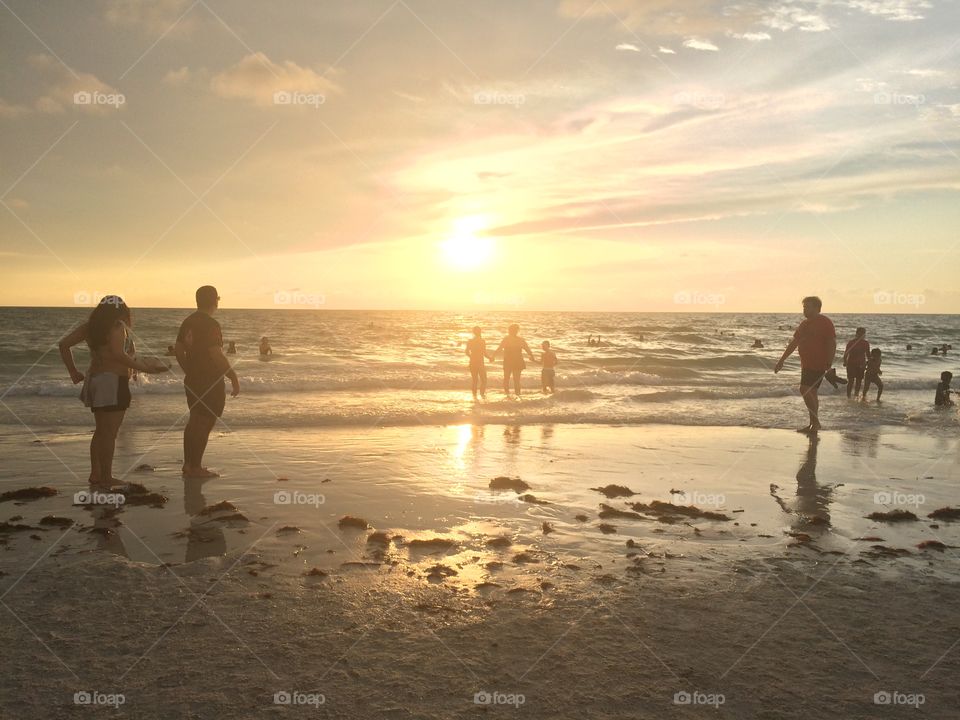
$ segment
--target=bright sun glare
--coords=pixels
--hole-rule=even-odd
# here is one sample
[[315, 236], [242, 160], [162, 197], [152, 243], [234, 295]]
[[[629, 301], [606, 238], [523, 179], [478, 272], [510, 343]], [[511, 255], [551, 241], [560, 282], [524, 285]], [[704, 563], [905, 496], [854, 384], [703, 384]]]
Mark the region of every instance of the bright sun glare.
[[458, 219], [455, 223], [452, 233], [442, 244], [442, 248], [445, 260], [450, 266], [462, 270], [476, 270], [489, 264], [494, 254], [495, 242], [492, 237], [477, 236], [477, 232], [486, 227], [487, 223], [485, 216], [469, 216]]

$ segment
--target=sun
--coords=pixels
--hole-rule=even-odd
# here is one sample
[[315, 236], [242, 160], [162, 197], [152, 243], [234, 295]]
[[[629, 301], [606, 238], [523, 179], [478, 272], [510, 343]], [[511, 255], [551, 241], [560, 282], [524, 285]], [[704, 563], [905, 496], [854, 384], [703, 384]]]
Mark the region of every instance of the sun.
[[495, 241], [493, 237], [478, 236], [477, 232], [488, 226], [485, 216], [466, 216], [455, 221], [452, 233], [441, 245], [444, 258], [447, 264], [456, 269], [467, 271], [480, 269], [490, 264], [495, 252]]

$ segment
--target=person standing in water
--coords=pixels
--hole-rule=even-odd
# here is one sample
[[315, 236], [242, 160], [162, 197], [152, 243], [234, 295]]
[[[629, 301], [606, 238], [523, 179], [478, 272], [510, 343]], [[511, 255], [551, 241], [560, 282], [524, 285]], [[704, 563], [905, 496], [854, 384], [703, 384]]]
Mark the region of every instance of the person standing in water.
[[865, 370], [862, 398], [865, 401], [871, 384], [877, 385], [878, 390], [876, 400], [879, 401], [882, 394], [884, 385], [880, 377], [882, 373], [881, 367], [882, 359], [882, 351], [878, 348], [874, 348], [870, 353]]
[[793, 338], [774, 367], [774, 373], [778, 373], [783, 367], [785, 361], [795, 350], [799, 350], [801, 365], [800, 391], [809, 413], [809, 424], [798, 431], [814, 433], [820, 430], [818, 389], [825, 375], [832, 366], [836, 351], [836, 335], [835, 328], [831, 320], [821, 313], [822, 301], [816, 296], [803, 298], [802, 305], [805, 318], [798, 327]]
[[210, 433], [224, 410], [226, 398], [224, 378], [229, 378], [232, 385], [232, 397], [238, 396], [240, 391], [239, 379], [223, 352], [222, 332], [219, 324], [212, 316], [219, 307], [220, 296], [214, 286], [203, 286], [196, 291], [197, 311], [186, 318], [180, 326], [175, 347], [178, 361], [185, 374], [184, 383], [190, 416], [184, 431], [183, 447], [184, 461], [182, 472], [185, 477], [218, 477], [217, 473], [204, 467], [202, 461]]
[[545, 340], [541, 345], [542, 350], [541, 361], [543, 368], [541, 372], [541, 382], [543, 395], [548, 393], [548, 387], [550, 393], [555, 393], [555, 368], [558, 362], [557, 357], [555, 352], [551, 350], [550, 342]]
[[[154, 373], [166, 372], [171, 368], [161, 361], [145, 361], [135, 358], [127, 343], [129, 329], [132, 324], [132, 315], [129, 308], [119, 296], [105, 296], [90, 315], [88, 320], [61, 340], [59, 344], [60, 353], [74, 383], [83, 382], [80, 398], [94, 415], [95, 429], [90, 446], [91, 469], [89, 483], [110, 486], [116, 481], [111, 474], [117, 434], [131, 401], [129, 381], [132, 370]], [[71, 347], [85, 341], [90, 350], [90, 366], [85, 376], [75, 368]]]
[[504, 337], [497, 348], [490, 357], [492, 361], [501, 350], [504, 354], [503, 365], [503, 372], [504, 392], [509, 395], [510, 389], [510, 379], [513, 378], [515, 393], [518, 398], [521, 394], [521, 373], [525, 366], [523, 355], [524, 351], [531, 361], [535, 363], [535, 359], [525, 339], [519, 336], [519, 327], [516, 323], [508, 327], [508, 335]]
[[471, 386], [473, 399], [477, 401], [478, 387], [480, 396], [485, 398], [487, 379], [485, 362], [487, 353], [485, 340], [481, 336], [481, 329], [478, 325], [472, 329], [473, 337], [466, 342], [465, 353], [469, 359], [469, 368], [471, 376]]
[[843, 364], [847, 369], [847, 397], [858, 396], [861, 390], [868, 358], [870, 354], [870, 345], [865, 336], [866, 332], [865, 327], [858, 327], [854, 338], [847, 343], [843, 358]]
[[259, 352], [262, 357], [271, 356], [273, 353], [272, 347], [270, 345], [268, 338], [265, 336], [261, 338], [259, 345]]

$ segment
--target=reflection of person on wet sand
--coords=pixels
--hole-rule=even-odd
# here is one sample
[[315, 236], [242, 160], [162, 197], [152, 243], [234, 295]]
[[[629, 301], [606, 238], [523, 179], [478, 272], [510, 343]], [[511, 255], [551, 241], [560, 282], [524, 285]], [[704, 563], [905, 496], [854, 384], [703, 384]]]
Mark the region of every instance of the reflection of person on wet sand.
[[469, 359], [469, 368], [471, 376], [471, 386], [473, 399], [477, 400], [478, 390], [481, 397], [485, 397], [485, 391], [487, 382], [486, 365], [486, 343], [481, 334], [481, 327], [473, 327], [473, 337], [466, 342], [465, 353]]
[[504, 337], [495, 351], [490, 356], [491, 360], [495, 359], [498, 353], [502, 350], [504, 354], [503, 365], [503, 372], [504, 392], [509, 395], [511, 376], [513, 380], [516, 397], [521, 396], [521, 387], [520, 383], [522, 370], [526, 367], [523, 357], [524, 351], [531, 361], [535, 363], [535, 358], [525, 339], [519, 336], [519, 327], [516, 323], [508, 327], [508, 335]]
[[203, 517], [199, 515], [207, 506], [202, 490], [205, 480], [197, 478], [184, 478], [184, 511], [190, 518], [191, 524], [187, 534], [187, 545], [185, 553], [185, 562], [191, 562], [202, 558], [222, 555], [226, 553], [226, 542], [224, 534], [218, 523]]
[[832, 487], [818, 484], [816, 476], [817, 454], [819, 438], [812, 435], [809, 439], [807, 450], [796, 475], [797, 487], [796, 498], [791, 502], [785, 501], [776, 494], [776, 486], [771, 486], [771, 495], [785, 513], [795, 516], [791, 524], [795, 529], [809, 533], [815, 528], [825, 528], [830, 526], [829, 505], [832, 499]]

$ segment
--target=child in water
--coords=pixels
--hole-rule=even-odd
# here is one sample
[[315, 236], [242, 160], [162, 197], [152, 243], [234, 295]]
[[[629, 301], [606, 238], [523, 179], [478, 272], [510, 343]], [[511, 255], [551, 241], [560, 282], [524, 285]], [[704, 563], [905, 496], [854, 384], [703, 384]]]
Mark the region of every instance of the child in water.
[[557, 357], [554, 351], [550, 350], [550, 341], [544, 341], [541, 345], [542, 350], [541, 361], [543, 368], [541, 374], [542, 393], [547, 394], [548, 388], [551, 393], [555, 392], [555, 368], [557, 364]]
[[935, 406], [941, 407], [953, 405], [954, 401], [950, 397], [951, 392], [950, 385], [952, 378], [952, 373], [948, 371], [943, 371], [940, 376], [941, 380], [936, 389], [935, 402]]
[[866, 399], [871, 383], [876, 385], [878, 389], [876, 401], [879, 401], [883, 391], [883, 383], [879, 377], [882, 373], [881, 367], [882, 355], [880, 348], [874, 348], [870, 353], [864, 373], [863, 389], [862, 398]]

